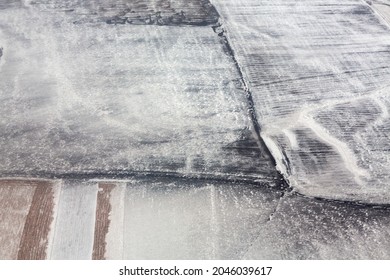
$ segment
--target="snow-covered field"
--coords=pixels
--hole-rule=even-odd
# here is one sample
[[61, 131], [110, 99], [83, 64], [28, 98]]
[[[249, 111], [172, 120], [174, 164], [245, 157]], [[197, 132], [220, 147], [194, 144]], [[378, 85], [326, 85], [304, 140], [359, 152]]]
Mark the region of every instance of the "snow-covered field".
[[247, 100], [232, 60], [225, 53], [220, 39], [209, 26], [174, 26], [120, 25], [108, 24], [103, 21], [74, 24], [79, 15], [50, 9], [43, 9], [38, 5], [27, 5], [23, 8], [11, 8], [0, 10], [0, 40], [3, 51], [0, 86], [0, 116], [0, 166], [2, 174], [23, 175], [93, 174], [97, 175], [128, 174], [132, 172], [166, 172], [214, 177], [222, 175], [233, 176], [263, 177], [264, 169], [269, 173], [268, 160], [263, 160], [255, 139], [252, 135], [252, 124], [247, 111]]
[[[57, 259], [283, 259], [389, 259], [389, 210], [330, 201], [321, 201], [297, 195], [285, 195], [280, 191], [264, 186], [260, 187], [256, 184], [179, 178], [141, 177], [119, 181], [70, 180], [58, 181], [20, 180], [0, 180], [1, 223], [0, 232], [1, 259], [32, 258]], [[37, 194], [44, 183], [53, 194], [37, 206]], [[34, 205], [37, 211], [33, 216], [31, 209]]]
[[390, 200], [389, 114], [390, 74], [390, 35], [388, 23], [376, 14], [366, 2], [358, 0], [276, 1], [235, 0], [227, 1], [212, 0], [222, 17], [222, 22], [252, 94], [262, 131], [262, 136], [276, 159], [280, 170], [296, 190], [309, 196], [387, 204]]
[[0, 259], [42, 258], [56, 259], [389, 259], [390, 151], [390, 34], [388, 1], [334, 0], [193, 0], [186, 1], [147, 0], [2, 0], [0, 7]]

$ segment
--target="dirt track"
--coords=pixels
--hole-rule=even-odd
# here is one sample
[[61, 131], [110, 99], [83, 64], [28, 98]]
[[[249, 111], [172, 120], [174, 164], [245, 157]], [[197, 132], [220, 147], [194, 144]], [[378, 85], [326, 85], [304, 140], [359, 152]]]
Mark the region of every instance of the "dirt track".
[[[34, 213], [29, 213], [30, 209], [34, 209], [37, 207], [31, 207], [33, 201], [38, 199], [38, 196], [33, 194], [36, 192], [41, 192], [42, 182], [38, 181], [24, 180], [0, 180], [0, 205], [2, 205], [0, 212], [0, 219], [1, 223], [0, 230], [0, 259], [16, 259], [25, 255], [26, 250], [21, 248], [22, 247], [27, 246], [26, 241], [34, 241], [30, 245], [35, 246], [36, 232], [37, 234], [40, 230], [37, 226], [34, 233], [28, 231], [32, 230], [31, 225], [34, 217]], [[27, 236], [32, 233], [32, 235], [27, 238]]]
[[46, 259], [49, 239], [49, 234], [54, 217], [54, 196], [53, 183], [46, 181], [35, 181], [36, 186], [31, 205], [28, 215], [27, 215], [22, 235], [19, 247], [18, 259], [24, 259], [33, 260]]
[[109, 215], [111, 211], [110, 196], [112, 190], [116, 184], [104, 183], [99, 184], [99, 189], [97, 197], [96, 218], [93, 250], [92, 259], [96, 260], [100, 260], [105, 259], [104, 255], [106, 250], [106, 236], [108, 232], [110, 220], [109, 219]]

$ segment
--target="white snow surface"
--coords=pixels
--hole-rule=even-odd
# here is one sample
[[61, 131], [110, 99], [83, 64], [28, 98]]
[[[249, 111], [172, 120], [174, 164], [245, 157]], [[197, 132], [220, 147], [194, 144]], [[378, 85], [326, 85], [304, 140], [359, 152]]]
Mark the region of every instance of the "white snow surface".
[[262, 130], [261, 134], [277, 161], [278, 166], [295, 190], [307, 195], [326, 198], [359, 201], [369, 203], [390, 203], [390, 121], [389, 117], [390, 77], [390, 27], [365, 1], [353, 0], [222, 0], [212, 0], [221, 15], [221, 23], [231, 44], [253, 96], [257, 114]]
[[72, 180], [74, 181], [66, 181], [62, 184], [58, 203], [55, 210], [56, 214], [54, 223], [54, 231], [49, 250], [50, 254], [49, 259], [70, 260], [86, 260], [91, 259], [93, 248], [96, 211], [97, 184]]
[[106, 240], [106, 259], [241, 259], [261, 231], [269, 216], [276, 206], [281, 193], [270, 188], [260, 188], [255, 185], [209, 181], [155, 178], [148, 179], [134, 179], [128, 182], [124, 189], [122, 183], [118, 184], [112, 195], [112, 200], [115, 204], [111, 213], [109, 230]]

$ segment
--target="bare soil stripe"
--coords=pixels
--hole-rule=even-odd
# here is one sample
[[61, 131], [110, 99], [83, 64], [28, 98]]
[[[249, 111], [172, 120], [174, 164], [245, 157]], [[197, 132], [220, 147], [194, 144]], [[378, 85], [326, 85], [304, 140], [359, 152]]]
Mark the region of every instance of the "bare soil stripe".
[[53, 183], [48, 181], [40, 181], [36, 183], [36, 188], [31, 205], [24, 227], [22, 237], [20, 243], [18, 255], [18, 259], [27, 260], [35, 260], [46, 259], [46, 254], [49, 238], [48, 238], [53, 220], [54, 208], [54, 196]]
[[24, 226], [30, 207], [36, 187], [36, 182], [25, 180], [18, 180], [0, 179], [0, 259], [17, 259], [20, 241], [21, 239]]
[[115, 187], [116, 185], [112, 183], [100, 183], [98, 192], [97, 196], [96, 219], [95, 227], [94, 240], [92, 259], [95, 260], [100, 260], [105, 259], [106, 245], [106, 236], [108, 232], [110, 222], [109, 217], [111, 210], [111, 206], [110, 202], [111, 192]]

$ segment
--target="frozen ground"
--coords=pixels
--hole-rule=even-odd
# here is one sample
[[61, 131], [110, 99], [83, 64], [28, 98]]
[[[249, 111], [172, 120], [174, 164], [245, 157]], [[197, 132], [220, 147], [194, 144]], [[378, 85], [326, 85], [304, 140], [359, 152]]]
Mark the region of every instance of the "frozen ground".
[[388, 14], [385, 1], [333, 0], [213, 0], [169, 1], [115, 0], [105, 1], [57, 0], [5, 0], [0, 3], [0, 199], [0, 259], [265, 259], [389, 259], [389, 246], [390, 162], [389, 158], [390, 28], [385, 20]]

